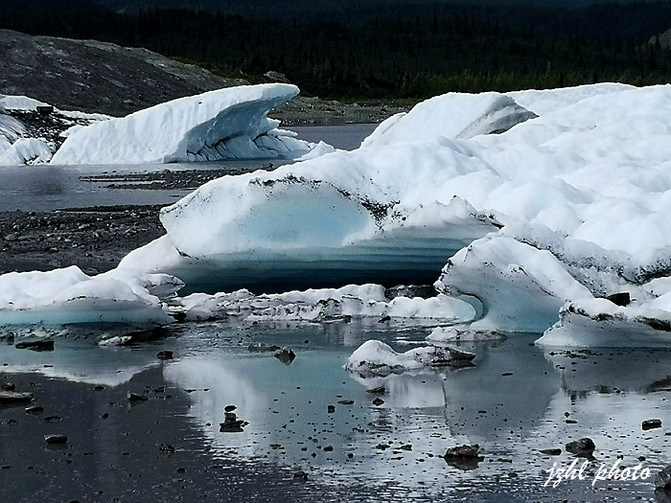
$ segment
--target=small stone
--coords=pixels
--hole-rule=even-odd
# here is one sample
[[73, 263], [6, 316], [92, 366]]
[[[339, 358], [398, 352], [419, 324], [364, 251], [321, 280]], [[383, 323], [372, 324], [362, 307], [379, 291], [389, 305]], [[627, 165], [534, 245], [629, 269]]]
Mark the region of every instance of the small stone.
[[148, 399], [147, 395], [131, 392], [127, 392], [127, 399], [132, 402], [143, 401], [147, 401]]
[[551, 448], [547, 449], [543, 449], [539, 450], [540, 453], [546, 455], [556, 456], [557, 455], [561, 455], [562, 451], [560, 448]]
[[66, 435], [62, 434], [52, 434], [48, 435], [45, 435], [44, 438], [46, 443], [49, 444], [64, 444], [68, 442], [68, 438]]
[[378, 387], [372, 388], [367, 390], [368, 393], [375, 394], [385, 394], [386, 392], [386, 390], [384, 386], [380, 386]]
[[294, 479], [303, 480], [308, 480], [308, 475], [306, 472], [299, 470], [294, 473], [293, 476]]
[[346, 399], [347, 400], [341, 400], [337, 403], [344, 405], [353, 405], [355, 403], [354, 400], [350, 400]]
[[378, 406], [380, 406], [385, 403], [380, 397], [376, 398], [372, 401], [373, 405]]
[[227, 412], [232, 412], [237, 409], [237, 406], [230, 404], [232, 405], [229, 405], [225, 406], [224, 411]]
[[595, 449], [595, 445], [593, 441], [589, 438], [583, 438], [576, 441], [569, 442], [565, 446], [566, 451], [580, 457], [591, 457]]
[[642, 422], [642, 430], [646, 431], [647, 430], [652, 429], [659, 428], [663, 425], [661, 419], [647, 419]]
[[462, 445], [453, 447], [448, 449], [443, 457], [449, 465], [462, 470], [472, 470], [478, 468], [478, 463], [485, 459], [479, 453], [479, 444], [470, 445], [464, 444]]
[[618, 306], [625, 307], [630, 304], [631, 300], [630, 293], [628, 292], [620, 292], [606, 296], [606, 299]]
[[657, 474], [655, 481], [655, 488], [664, 490], [667, 489], [671, 489], [671, 465], [667, 465], [666, 467]]
[[33, 399], [32, 393], [23, 392], [5, 391], [0, 391], [0, 404], [24, 403], [29, 402]]
[[169, 360], [173, 359], [173, 351], [164, 350], [157, 353], [157, 358], [160, 360]]
[[325, 446], [323, 449], [324, 452], [329, 452], [334, 450], [334, 447], [332, 446]]
[[335, 405], [327, 405], [327, 409], [328, 413], [335, 413], [336, 409]]
[[167, 454], [172, 454], [175, 452], [175, 448], [171, 444], [161, 443], [159, 447], [159, 451], [162, 453]]
[[54, 351], [54, 341], [50, 339], [33, 339], [35, 340], [30, 340], [18, 342], [15, 344], [15, 348], [20, 349], [28, 349], [34, 351]]
[[38, 405], [33, 405], [35, 406], [29, 406], [24, 409], [26, 413], [31, 414], [40, 414], [44, 412], [44, 408], [43, 407]]
[[293, 361], [297, 355], [291, 349], [285, 346], [280, 350], [275, 353], [274, 356], [276, 358], [286, 365], [290, 365]]

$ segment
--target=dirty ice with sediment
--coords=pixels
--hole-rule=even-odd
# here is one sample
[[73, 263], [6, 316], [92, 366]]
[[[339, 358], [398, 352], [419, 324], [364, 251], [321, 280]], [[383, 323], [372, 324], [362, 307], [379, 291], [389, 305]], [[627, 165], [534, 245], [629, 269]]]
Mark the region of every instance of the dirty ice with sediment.
[[[58, 296], [51, 302], [24, 285], [34, 280], [22, 274], [0, 276], [6, 292], [0, 300], [0, 323], [37, 322], [88, 321], [86, 297], [101, 305], [135, 309], [135, 322], [158, 322], [155, 312], [188, 319], [213, 319], [236, 316], [243, 320], [289, 320], [309, 322], [347, 317], [400, 320], [434, 327], [429, 339], [434, 346], [519, 332], [543, 333], [536, 343], [546, 346], [668, 346], [671, 329], [671, 227], [671, 85], [640, 88], [616, 84], [600, 84], [575, 88], [507, 93], [448, 94], [430, 99], [384, 122], [354, 152], [320, 149], [302, 160], [271, 171], [224, 177], [210, 182], [160, 212], [167, 235], [129, 254], [107, 278], [86, 277], [71, 270], [53, 271], [39, 282], [64, 281], [75, 294]], [[92, 125], [72, 133], [51, 162], [84, 156], [100, 140]], [[173, 147], [162, 150], [161, 162], [205, 148], [204, 152], [218, 151], [207, 140], [207, 128], [194, 128]], [[382, 346], [371, 344], [356, 351], [350, 364], [362, 368], [386, 353], [395, 364], [415, 367], [426, 359], [389, 353]], [[227, 113], [243, 124], [242, 108], [268, 134], [278, 125], [258, 119], [268, 111], [243, 107]], [[411, 287], [393, 296], [383, 286], [433, 283], [436, 293], [418, 296]], [[140, 146], [129, 146], [128, 156], [157, 161]], [[272, 132], [257, 148], [274, 147], [285, 137]], [[109, 139], [113, 120], [96, 125]], [[189, 296], [174, 297], [180, 282], [185, 282]], [[266, 86], [262, 92], [282, 94], [283, 87]], [[150, 119], [127, 127], [152, 126]], [[73, 301], [84, 306], [73, 310]]]

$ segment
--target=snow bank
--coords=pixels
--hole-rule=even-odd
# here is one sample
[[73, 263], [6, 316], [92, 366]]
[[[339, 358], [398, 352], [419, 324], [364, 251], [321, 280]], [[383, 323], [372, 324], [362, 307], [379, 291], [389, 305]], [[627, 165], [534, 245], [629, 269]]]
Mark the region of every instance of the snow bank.
[[0, 276], [0, 326], [29, 325], [61, 325], [85, 323], [118, 323], [138, 326], [167, 323], [170, 319], [164, 311], [161, 299], [173, 293], [182, 286], [181, 282], [167, 275], [149, 275], [127, 276], [118, 270], [92, 277], [87, 276], [76, 265], [67, 268], [44, 272], [8, 273]]
[[200, 293], [176, 299], [171, 304], [172, 314], [177, 317], [183, 317], [188, 320], [208, 320], [235, 317], [252, 321], [304, 321], [313, 322], [342, 319], [353, 317], [398, 320], [411, 320], [415, 323], [421, 324], [423, 319], [430, 323], [465, 322], [472, 320], [475, 316], [475, 311], [470, 304], [444, 295], [428, 298], [398, 296], [390, 300], [386, 294], [385, 288], [379, 285], [368, 284], [359, 286], [350, 285], [336, 289], [312, 289], [305, 291], [294, 291], [278, 294], [255, 295], [247, 290], [211, 295]]
[[136, 112], [126, 117], [93, 124], [72, 132], [54, 156], [51, 164], [126, 164], [206, 161], [226, 159], [290, 157], [309, 152], [309, 145], [292, 137], [289, 133], [276, 129], [280, 122], [266, 118], [268, 111], [298, 94], [298, 87], [286, 84], [268, 84], [227, 88], [179, 99]]

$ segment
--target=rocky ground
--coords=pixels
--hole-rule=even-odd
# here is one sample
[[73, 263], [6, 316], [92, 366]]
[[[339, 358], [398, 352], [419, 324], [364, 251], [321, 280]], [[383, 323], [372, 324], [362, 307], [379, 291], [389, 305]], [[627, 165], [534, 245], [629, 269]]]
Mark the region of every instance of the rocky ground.
[[76, 265], [89, 275], [113, 269], [128, 252], [166, 233], [158, 220], [159, 206], [115, 206], [65, 210], [43, 213], [14, 211], [10, 212], [0, 212], [0, 274], [13, 271], [48, 270], [72, 265]]

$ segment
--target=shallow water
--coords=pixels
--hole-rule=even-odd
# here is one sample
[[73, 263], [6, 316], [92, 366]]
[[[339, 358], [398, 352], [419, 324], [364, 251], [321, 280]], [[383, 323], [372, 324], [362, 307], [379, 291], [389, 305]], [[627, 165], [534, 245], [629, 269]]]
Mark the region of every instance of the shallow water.
[[[475, 367], [458, 370], [434, 370], [367, 381], [349, 375], [341, 368], [349, 354], [367, 337], [381, 338], [402, 351], [423, 340], [426, 330], [356, 323], [297, 326], [238, 324], [234, 322], [174, 326], [161, 339], [125, 348], [99, 348], [88, 339], [57, 338], [55, 352], [33, 352], [0, 345], [3, 377], [34, 393], [46, 410], [40, 417], [25, 414], [22, 407], [0, 409], [0, 466], [0, 485], [8, 501], [30, 501], [34, 492], [47, 502], [65, 498], [89, 501], [102, 489], [104, 499], [173, 501], [178, 493], [184, 500], [271, 501], [385, 501], [401, 499], [420, 501], [655, 501], [652, 480], [591, 482], [600, 464], [611, 467], [621, 455], [620, 465], [646, 467], [654, 474], [668, 463], [670, 410], [668, 373], [671, 351], [629, 350], [548, 353], [529, 345], [536, 335], [517, 335], [495, 346], [475, 345]], [[574, 459], [569, 453], [547, 457], [537, 451], [588, 436], [596, 443], [595, 459], [586, 463], [585, 480], [563, 481], [557, 488], [542, 487], [554, 462], [566, 467]], [[485, 459], [472, 469], [450, 465], [441, 457], [449, 446], [478, 443]], [[247, 346], [252, 341], [292, 346], [298, 357], [286, 366], [268, 353], [249, 352]], [[238, 418], [250, 422], [241, 433], [219, 433], [225, 405], [235, 404]], [[57, 451], [45, 450], [41, 435], [57, 429], [71, 436], [67, 448]], [[150, 400], [131, 406], [125, 398], [126, 391], [146, 391]], [[662, 418], [663, 427], [643, 432], [640, 423], [647, 418]], [[160, 349], [174, 350], [176, 359], [162, 362], [155, 358]], [[169, 442], [177, 452], [165, 455], [158, 446]], [[385, 395], [371, 395], [366, 389], [384, 385]], [[293, 479], [297, 469], [308, 473], [308, 482]], [[46, 424], [43, 418], [57, 413], [63, 420]], [[106, 389], [94, 392], [93, 384], [103, 384]], [[371, 403], [378, 396], [385, 401], [381, 406]]]
[[[88, 181], [86, 177], [103, 174], [107, 175], [125, 173], [158, 173], [167, 169], [172, 171], [195, 170], [229, 170], [234, 173], [255, 171], [267, 167], [269, 159], [199, 163], [178, 163], [154, 165], [102, 166], [54, 166], [48, 165], [5, 167], [0, 167], [0, 211], [51, 211], [57, 209], [89, 207], [95, 206], [171, 204], [192, 190], [146, 190], [135, 188], [131, 190], [108, 187], [110, 181]], [[362, 140], [374, 129], [375, 125], [350, 125], [346, 126], [314, 126], [294, 128], [301, 139], [313, 142], [323, 140], [338, 148], [351, 149], [358, 147]], [[272, 165], [277, 166], [291, 162], [287, 160], [272, 160]]]

